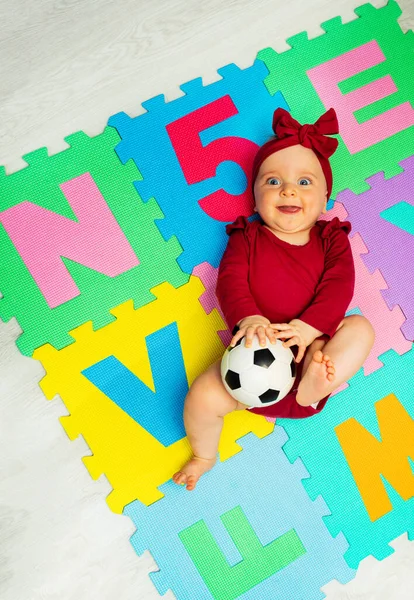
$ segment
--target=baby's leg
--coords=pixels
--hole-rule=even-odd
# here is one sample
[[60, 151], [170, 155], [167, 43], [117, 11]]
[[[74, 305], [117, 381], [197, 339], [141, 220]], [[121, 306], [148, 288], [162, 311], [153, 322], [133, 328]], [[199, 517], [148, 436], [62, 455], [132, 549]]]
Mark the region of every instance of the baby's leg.
[[341, 384], [348, 380], [360, 369], [372, 348], [375, 340], [375, 332], [370, 322], [361, 315], [350, 315], [345, 317], [335, 333], [326, 344], [321, 340], [315, 340], [309, 347], [305, 356], [301, 380], [297, 392], [296, 401], [303, 406], [308, 406], [320, 400], [337, 389]]
[[191, 386], [186, 398], [184, 408], [184, 423], [188, 439], [192, 448], [194, 456], [181, 470], [174, 474], [173, 481], [178, 484], [187, 484], [187, 489], [192, 491], [201, 475], [215, 464], [218, 447], [223, 424], [223, 417], [234, 410], [247, 409], [246, 405], [240, 403], [227, 392], [222, 382], [220, 370], [221, 358], [209, 367], [206, 371], [196, 378]]

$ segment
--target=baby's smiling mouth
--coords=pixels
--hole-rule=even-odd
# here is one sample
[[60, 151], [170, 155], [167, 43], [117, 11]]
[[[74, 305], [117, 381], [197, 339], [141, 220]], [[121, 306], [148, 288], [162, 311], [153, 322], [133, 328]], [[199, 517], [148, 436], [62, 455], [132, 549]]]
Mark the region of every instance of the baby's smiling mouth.
[[301, 207], [293, 205], [281, 205], [283, 206], [278, 206], [277, 209], [281, 212], [287, 214], [293, 214], [299, 212], [301, 209]]

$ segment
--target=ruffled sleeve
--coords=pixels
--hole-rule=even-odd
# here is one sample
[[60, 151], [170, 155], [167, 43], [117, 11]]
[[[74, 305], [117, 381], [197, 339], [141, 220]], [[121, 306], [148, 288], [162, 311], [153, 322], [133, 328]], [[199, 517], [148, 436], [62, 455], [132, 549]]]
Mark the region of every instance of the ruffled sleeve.
[[249, 223], [246, 217], [242, 216], [239, 216], [233, 223], [229, 224], [226, 225], [226, 232], [229, 236], [233, 231], [240, 229], [244, 230], [248, 228]]
[[355, 267], [351, 248], [348, 236], [352, 227], [350, 221], [341, 221], [336, 217], [329, 221], [318, 221], [317, 223], [321, 229], [320, 235], [323, 241], [325, 255], [324, 270], [316, 289], [315, 294], [310, 304], [298, 318], [312, 326], [328, 336], [332, 337], [343, 318], [353, 297], [355, 284]]
[[329, 239], [338, 229], [342, 229], [348, 236], [353, 227], [349, 221], [340, 221], [338, 217], [334, 217], [331, 221], [317, 221], [317, 225], [319, 225], [321, 232], [320, 234], [322, 239]]
[[262, 315], [251, 293], [249, 283], [249, 264], [251, 236], [255, 227], [246, 217], [239, 216], [234, 223], [226, 225], [226, 231], [229, 237], [227, 246], [220, 263], [216, 289], [216, 294], [229, 328], [232, 331], [237, 323], [244, 318], [253, 315]]
[[242, 230], [249, 244], [251, 243], [257, 233], [257, 229], [262, 225], [260, 220], [249, 221], [245, 216], [239, 216], [233, 223], [226, 225], [226, 233], [230, 236], [234, 232], [238, 230]]

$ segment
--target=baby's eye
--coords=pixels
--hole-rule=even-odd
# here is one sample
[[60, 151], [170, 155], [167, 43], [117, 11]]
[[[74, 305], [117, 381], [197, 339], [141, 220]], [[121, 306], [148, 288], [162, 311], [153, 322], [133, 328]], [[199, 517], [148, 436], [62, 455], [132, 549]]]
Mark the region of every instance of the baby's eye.
[[[272, 178], [267, 178], [269, 179], [265, 182], [268, 183], [270, 182], [271, 186], [272, 185], [276, 185], [281, 182], [275, 177], [270, 177]], [[272, 182], [276, 182], [275, 184], [271, 183]]]
[[312, 183], [310, 179], [305, 177], [303, 179], [302, 177], [299, 181], [300, 186], [302, 183], [300, 182], [306, 181], [310, 183]]

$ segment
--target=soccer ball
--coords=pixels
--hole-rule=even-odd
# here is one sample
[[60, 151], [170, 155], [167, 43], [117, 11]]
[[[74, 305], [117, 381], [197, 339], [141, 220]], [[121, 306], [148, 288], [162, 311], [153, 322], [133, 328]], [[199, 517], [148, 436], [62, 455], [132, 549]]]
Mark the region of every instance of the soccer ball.
[[283, 347], [282, 341], [278, 339], [274, 345], [266, 337], [266, 347], [260, 346], [258, 336], [254, 335], [251, 347], [245, 348], [245, 337], [241, 338], [234, 347], [228, 347], [223, 356], [221, 364], [221, 375], [226, 390], [237, 400], [251, 407], [265, 407], [276, 403], [283, 399], [292, 388], [296, 375], [296, 365], [293, 354], [289, 347]]

